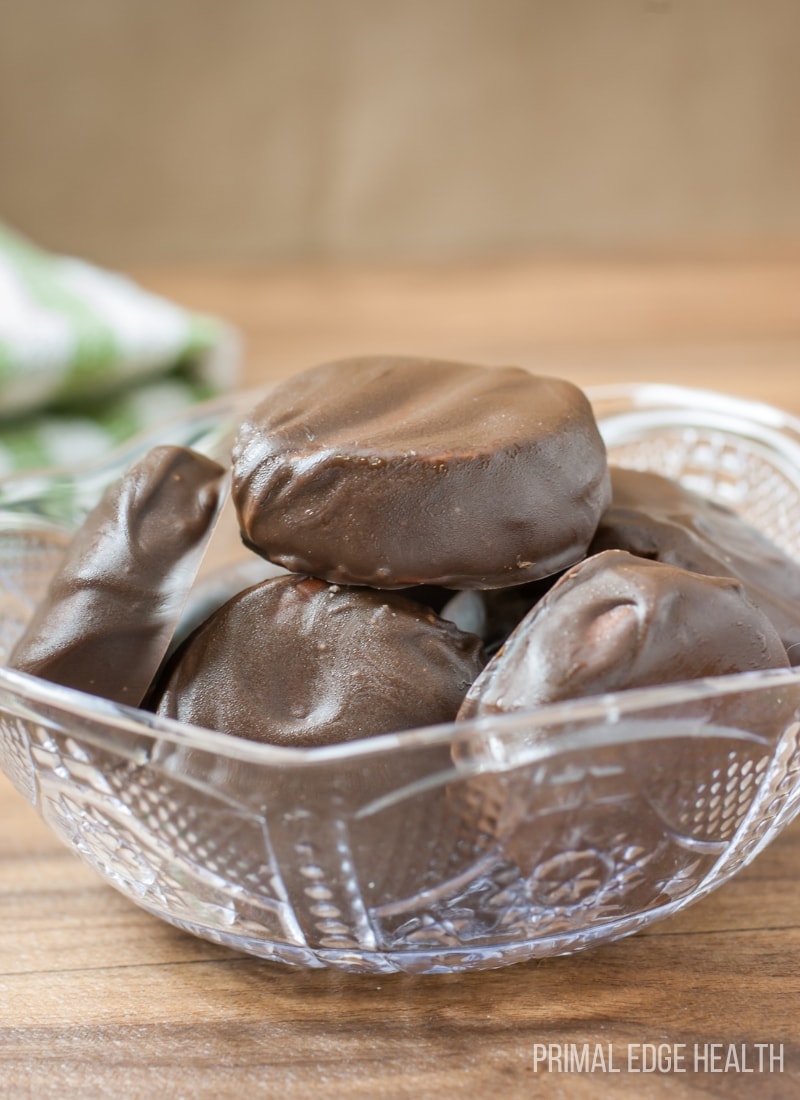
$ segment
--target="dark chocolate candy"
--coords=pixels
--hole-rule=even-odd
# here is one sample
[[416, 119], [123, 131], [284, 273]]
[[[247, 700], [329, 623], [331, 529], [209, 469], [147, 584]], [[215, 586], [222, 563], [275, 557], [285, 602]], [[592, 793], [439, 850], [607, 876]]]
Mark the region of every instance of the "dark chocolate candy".
[[618, 549], [711, 576], [730, 576], [742, 581], [751, 600], [767, 614], [781, 637], [792, 665], [800, 664], [800, 565], [734, 512], [666, 478], [652, 473], [612, 467], [613, 503], [601, 521], [590, 549], [591, 554], [610, 549]]
[[460, 363], [421, 359], [378, 357], [338, 361], [305, 371], [283, 383], [243, 421], [234, 449], [233, 497], [246, 544], [285, 568], [338, 582], [388, 589], [432, 583], [462, 589], [504, 587], [551, 575], [583, 557], [610, 495], [605, 449], [587, 398], [573, 384], [513, 368], [491, 369]]
[[553, 702], [626, 689], [776, 667], [789, 667], [785, 648], [767, 616], [750, 601], [737, 580], [707, 576], [614, 550], [597, 554], [569, 570], [517, 628], [470, 689], [459, 712], [459, 719], [526, 709]]
[[479, 638], [462, 632], [427, 609], [394, 593], [329, 585], [321, 580], [293, 574], [263, 582], [234, 597], [200, 626], [173, 656], [156, 709], [160, 714], [249, 739], [290, 746], [331, 744], [427, 724], [452, 721], [467, 689], [484, 664]]
[[62, 564], [27, 629], [12, 653], [10, 666], [50, 681], [133, 706], [141, 703], [165, 653], [218, 513], [223, 469], [218, 463], [183, 447], [160, 446], [151, 450], [108, 489], [71, 541]]

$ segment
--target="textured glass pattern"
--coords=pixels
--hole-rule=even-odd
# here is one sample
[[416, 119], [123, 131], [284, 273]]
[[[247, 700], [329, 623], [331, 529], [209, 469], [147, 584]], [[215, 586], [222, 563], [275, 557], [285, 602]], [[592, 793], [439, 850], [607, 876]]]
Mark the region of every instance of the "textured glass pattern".
[[[268, 959], [306, 966], [331, 966], [368, 972], [436, 972], [497, 966], [532, 957], [571, 952], [634, 932], [702, 897], [753, 858], [800, 809], [800, 670], [783, 670], [630, 692], [451, 727], [431, 728], [325, 750], [280, 750], [173, 723], [2, 669], [0, 673], [0, 766], [61, 838], [104, 879], [150, 912], [196, 934]], [[674, 475], [739, 510], [800, 558], [800, 434], [792, 417], [715, 395], [663, 387], [599, 389], [591, 394], [614, 460]], [[57, 479], [0, 483], [0, 647], [7, 655], [92, 495], [120, 469], [118, 458], [103, 468]], [[216, 403], [201, 421], [176, 426], [192, 444], [217, 448], [236, 409]]]

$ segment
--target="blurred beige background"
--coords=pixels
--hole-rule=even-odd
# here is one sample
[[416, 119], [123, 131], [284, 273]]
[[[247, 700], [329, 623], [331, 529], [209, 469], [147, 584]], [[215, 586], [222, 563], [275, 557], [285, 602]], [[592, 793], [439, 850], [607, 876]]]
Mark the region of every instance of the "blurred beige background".
[[327, 0], [0, 0], [0, 216], [48, 246], [115, 263], [329, 259], [428, 259], [616, 249], [707, 249], [793, 247], [800, 242], [800, 2], [791, 0]]

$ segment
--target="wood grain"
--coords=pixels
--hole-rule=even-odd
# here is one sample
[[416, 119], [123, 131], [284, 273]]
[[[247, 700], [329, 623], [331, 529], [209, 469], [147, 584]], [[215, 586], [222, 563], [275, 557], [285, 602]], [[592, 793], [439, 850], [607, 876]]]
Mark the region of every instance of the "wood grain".
[[[4, 1097], [358, 1097], [551, 1096], [797, 1096], [800, 1086], [800, 820], [786, 830], [752, 865], [697, 906], [634, 937], [580, 954], [469, 975], [363, 977], [325, 971], [292, 971], [244, 957], [174, 930], [143, 912], [102, 883], [56, 840], [23, 798], [0, 777], [0, 1095]], [[549, 365], [583, 383], [638, 378], [702, 385], [770, 400], [800, 413], [800, 262], [783, 259], [748, 263], [677, 261], [523, 265], [413, 271], [198, 271], [137, 273], [150, 285], [196, 306], [221, 312], [242, 326], [250, 348], [244, 376], [247, 385], [282, 375], [312, 361], [371, 348]], [[559, 1074], [533, 1070], [534, 1043], [608, 1043], [623, 1061], [628, 1043], [783, 1043], [782, 1074]]]
[[239, 325], [246, 341], [245, 384], [282, 377], [317, 362], [348, 355], [381, 352], [459, 358], [482, 363], [514, 363], [567, 377], [580, 384], [654, 380], [719, 389], [800, 411], [800, 256], [783, 256], [743, 262], [721, 256], [702, 261], [641, 259], [565, 261], [396, 268], [316, 268], [139, 270], [135, 272], [147, 285], [197, 308], [221, 313]]

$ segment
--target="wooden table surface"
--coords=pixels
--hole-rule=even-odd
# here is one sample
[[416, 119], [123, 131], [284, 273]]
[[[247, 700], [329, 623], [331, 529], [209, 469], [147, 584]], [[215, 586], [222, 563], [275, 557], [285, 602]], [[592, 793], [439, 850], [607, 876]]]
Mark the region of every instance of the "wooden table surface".
[[[101, 882], [53, 838], [28, 804], [0, 777], [0, 1097], [215, 1097], [576, 1096], [800, 1096], [800, 819], [748, 868], [697, 906], [624, 941], [576, 955], [474, 974], [416, 978], [351, 976], [333, 971], [294, 971], [251, 959], [180, 933], [144, 913]], [[394, 270], [287, 269], [135, 272], [146, 284], [179, 300], [226, 315], [240, 326], [248, 342], [243, 384], [279, 377], [323, 358], [371, 351], [412, 352], [494, 363], [514, 362], [567, 376], [578, 382], [655, 380], [714, 388], [770, 401], [800, 413], [800, 257], [774, 256], [758, 259], [566, 261]], [[568, 1074], [533, 1065], [537, 1044], [602, 1044], [618, 1073]], [[685, 1058], [686, 1072], [628, 1073], [629, 1045], [635, 1059], [641, 1044], [662, 1044]], [[694, 1072], [693, 1046], [717, 1042], [725, 1061], [732, 1043], [755, 1074]], [[758, 1073], [758, 1043], [784, 1061]]]

